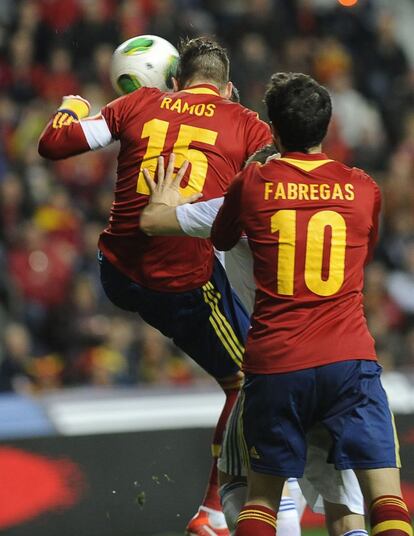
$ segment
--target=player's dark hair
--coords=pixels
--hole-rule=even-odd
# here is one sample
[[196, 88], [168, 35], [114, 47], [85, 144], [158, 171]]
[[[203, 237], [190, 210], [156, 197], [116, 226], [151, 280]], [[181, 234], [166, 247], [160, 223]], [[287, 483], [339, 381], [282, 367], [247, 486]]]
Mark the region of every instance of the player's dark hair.
[[330, 95], [326, 89], [309, 76], [301, 73], [285, 73], [281, 72], [272, 75], [264, 100], [267, 107], [268, 115], [285, 150], [305, 152], [310, 148], [319, 145], [325, 137], [330, 120], [332, 111]]
[[199, 37], [189, 40], [183, 40], [179, 45], [180, 58], [178, 65], [176, 77], [180, 88], [185, 87], [190, 82], [195, 79], [199, 79], [211, 81], [216, 83], [221, 90], [229, 80], [229, 59], [225, 49], [216, 42], [206, 37]]
[[240, 103], [240, 94], [238, 89], [233, 85], [232, 87], [232, 91], [231, 95], [230, 100], [235, 103]]

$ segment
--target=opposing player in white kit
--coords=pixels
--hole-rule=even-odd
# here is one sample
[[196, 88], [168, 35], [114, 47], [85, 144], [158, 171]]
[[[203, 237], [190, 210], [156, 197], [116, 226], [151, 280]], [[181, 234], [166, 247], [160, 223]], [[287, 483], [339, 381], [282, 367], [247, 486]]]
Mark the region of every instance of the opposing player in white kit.
[[[322, 428], [317, 428], [310, 433], [307, 464], [304, 476], [298, 483], [307, 502], [314, 512], [325, 513], [327, 526], [330, 536], [367, 536], [364, 517], [364, 502], [356, 476], [352, 470], [337, 471], [333, 465], [326, 463], [331, 442], [328, 433]], [[143, 212], [141, 218], [141, 227], [148, 235], [186, 235], [203, 238], [209, 238], [212, 224], [223, 201], [223, 197], [189, 205], [180, 194], [179, 185], [183, 174], [180, 170], [173, 179], [174, 156], [172, 155], [164, 178], [163, 165], [159, 166], [158, 183], [154, 183], [148, 172], [144, 171], [146, 179], [152, 193], [150, 203]], [[246, 492], [246, 485], [243, 479], [245, 475], [245, 465], [237, 439], [239, 434], [237, 404], [230, 419], [218, 466], [224, 477], [224, 484], [221, 490], [223, 508], [230, 531], [234, 529], [239, 511], [244, 503]], [[229, 280], [248, 311], [252, 312], [255, 295], [252, 256], [246, 239], [242, 238], [233, 249], [225, 253], [224, 262]], [[290, 495], [296, 499], [296, 503], [300, 516], [303, 510], [295, 479], [290, 479], [288, 483]], [[267, 156], [274, 157], [274, 148], [270, 146], [249, 159], [249, 162], [264, 162]], [[283, 532], [283, 525], [278, 515], [278, 535], [291, 536], [292, 532]], [[281, 502], [280, 512], [282, 518], [284, 506]]]

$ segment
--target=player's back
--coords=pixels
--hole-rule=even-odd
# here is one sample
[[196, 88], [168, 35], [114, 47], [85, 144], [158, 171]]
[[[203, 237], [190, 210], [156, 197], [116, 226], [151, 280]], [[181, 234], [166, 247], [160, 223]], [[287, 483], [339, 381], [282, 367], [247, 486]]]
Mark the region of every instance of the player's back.
[[300, 153], [290, 153], [263, 166], [250, 166], [245, 173], [243, 193], [243, 221], [254, 257], [255, 277], [257, 288], [255, 310], [246, 353], [246, 369], [252, 372], [280, 372], [316, 366], [331, 362], [349, 359], [375, 359], [374, 342], [368, 331], [362, 305], [363, 269], [376, 238], [380, 196], [378, 188], [372, 179], [361, 171], [330, 160], [323, 154], [307, 155]]
[[142, 172], [143, 167], [155, 174], [158, 155], [168, 156], [173, 151], [176, 155], [177, 168], [187, 159], [190, 163], [189, 169], [181, 184], [181, 192], [186, 196], [198, 192], [203, 192], [203, 200], [223, 195], [233, 177], [242, 167], [248, 156], [270, 140], [270, 132], [267, 126], [257, 118], [257, 114], [220, 96], [215, 86], [203, 84], [174, 93], [165, 93], [153, 88], [144, 88], [115, 101], [103, 109], [102, 113], [114, 138], [119, 139], [121, 146], [118, 162], [118, 175], [109, 226], [101, 235], [100, 246], [105, 256], [124, 273], [137, 282], [154, 290], [181, 291], [200, 286], [208, 280], [212, 271], [213, 253], [210, 241], [187, 237], [148, 237], [141, 232], [139, 226], [139, 214], [148, 202], [149, 191]]

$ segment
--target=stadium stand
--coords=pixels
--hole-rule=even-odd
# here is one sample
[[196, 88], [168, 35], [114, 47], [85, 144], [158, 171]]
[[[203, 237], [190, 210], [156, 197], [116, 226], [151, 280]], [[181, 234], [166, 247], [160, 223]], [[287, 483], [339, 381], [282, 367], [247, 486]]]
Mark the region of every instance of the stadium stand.
[[36, 143], [41, 128], [64, 94], [79, 93], [93, 102], [94, 112], [114, 97], [108, 78], [108, 64], [115, 45], [134, 34], [155, 33], [176, 43], [179, 36], [213, 33], [227, 46], [233, 61], [232, 78], [240, 91], [242, 102], [263, 114], [262, 96], [269, 74], [275, 70], [307, 71], [328, 86], [334, 101], [335, 118], [324, 150], [331, 156], [368, 169], [382, 186], [385, 199], [382, 235], [375, 262], [367, 271], [366, 302], [370, 327], [376, 337], [381, 362], [386, 370], [411, 370], [414, 364], [414, 148], [414, 53], [407, 35], [407, 17], [414, 17], [411, 2], [363, 2], [349, 10], [332, 1], [286, 2], [275, 0], [230, 1], [164, 0], [38, 0], [2, 0], [0, 7], [0, 125], [2, 142], [0, 153], [0, 262], [3, 275], [0, 285], [1, 350], [0, 391], [43, 391], [73, 385], [132, 385], [136, 384], [187, 385], [207, 380], [171, 344], [131, 315], [123, 316], [113, 309], [100, 290], [96, 260], [96, 237], [106, 220], [111, 200], [116, 148], [52, 164], [38, 157]]

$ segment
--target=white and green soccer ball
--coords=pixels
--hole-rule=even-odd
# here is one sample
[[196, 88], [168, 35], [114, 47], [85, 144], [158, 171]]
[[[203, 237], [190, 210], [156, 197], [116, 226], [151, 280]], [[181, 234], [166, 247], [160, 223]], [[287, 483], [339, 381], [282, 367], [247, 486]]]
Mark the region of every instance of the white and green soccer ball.
[[128, 39], [117, 48], [112, 57], [110, 72], [112, 85], [116, 92], [120, 95], [128, 94], [141, 87], [155, 87], [165, 91], [172, 88], [172, 76], [175, 76], [179, 57], [179, 53], [171, 43], [160, 37], [153, 35], [143, 35]]

